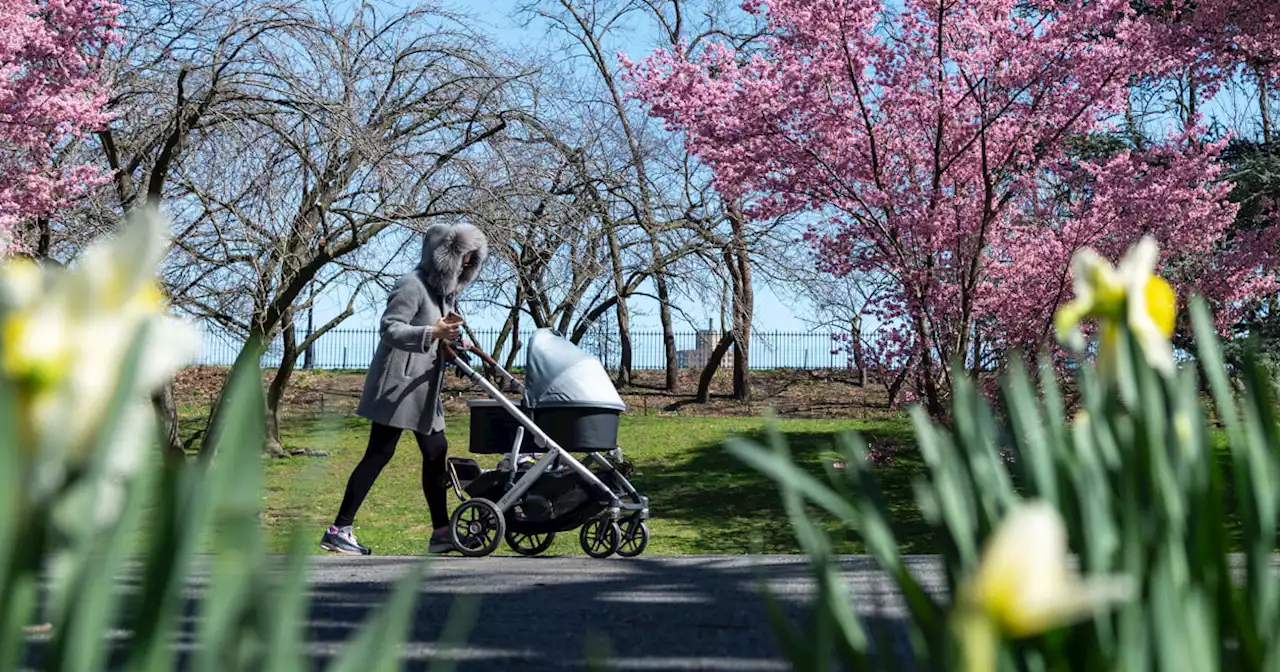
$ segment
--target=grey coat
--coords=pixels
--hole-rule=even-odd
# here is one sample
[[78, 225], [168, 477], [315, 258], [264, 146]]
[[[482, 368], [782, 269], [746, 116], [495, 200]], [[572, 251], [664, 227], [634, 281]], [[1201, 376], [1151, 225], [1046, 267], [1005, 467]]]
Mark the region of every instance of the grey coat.
[[[421, 262], [415, 270], [399, 278], [389, 295], [386, 308], [380, 320], [380, 340], [366, 376], [357, 414], [376, 423], [427, 434], [444, 430], [444, 414], [440, 394], [444, 371], [439, 343], [431, 337], [431, 329], [443, 316], [456, 312], [456, 299], [459, 293], [476, 278], [487, 254], [487, 242], [482, 232], [472, 225], [431, 225], [424, 234]], [[462, 260], [467, 252], [475, 253], [465, 268]]]

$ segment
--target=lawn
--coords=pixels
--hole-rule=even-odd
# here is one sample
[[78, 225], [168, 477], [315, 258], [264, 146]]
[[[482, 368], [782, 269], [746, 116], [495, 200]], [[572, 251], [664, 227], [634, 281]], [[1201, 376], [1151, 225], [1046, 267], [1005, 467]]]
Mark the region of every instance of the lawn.
[[[632, 483], [651, 500], [651, 541], [647, 554], [736, 554], [758, 550], [770, 553], [798, 553], [776, 489], [770, 481], [742, 465], [723, 448], [726, 435], [762, 436], [763, 419], [628, 415], [622, 419], [619, 442], [637, 469]], [[368, 428], [366, 421], [350, 416], [290, 420], [283, 430], [286, 445], [328, 452], [328, 457], [296, 457], [268, 463], [266, 523], [274, 550], [284, 550], [289, 532], [299, 526], [317, 539], [338, 509], [347, 476], [364, 451]], [[935, 550], [912, 500], [911, 480], [924, 469], [911, 443], [911, 429], [907, 420], [779, 420], [798, 462], [819, 473], [838, 433], [856, 429], [879, 447], [904, 447], [891, 462], [879, 467], [906, 552], [929, 552]], [[356, 519], [357, 535], [376, 554], [422, 554], [431, 528], [420, 484], [421, 459], [411, 436], [405, 434], [394, 457], [374, 487]], [[467, 417], [456, 415], [449, 417], [447, 433], [451, 455], [467, 455]], [[559, 536], [547, 554], [581, 554], [576, 531]], [[857, 541], [842, 533], [838, 551], [853, 554], [861, 550]], [[484, 467], [494, 466], [498, 456], [477, 456]], [[451, 510], [457, 501], [450, 493]], [[504, 545], [499, 553], [511, 553]]]

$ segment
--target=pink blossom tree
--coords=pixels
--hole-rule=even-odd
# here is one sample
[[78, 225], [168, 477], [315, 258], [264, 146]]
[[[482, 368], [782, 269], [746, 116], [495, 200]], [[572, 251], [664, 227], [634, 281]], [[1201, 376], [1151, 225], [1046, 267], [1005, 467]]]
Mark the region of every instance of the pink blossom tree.
[[103, 111], [108, 96], [98, 77], [99, 58], [112, 38], [111, 25], [120, 7], [106, 0], [0, 0], [0, 255], [22, 251], [16, 228], [46, 217], [100, 179], [100, 171], [86, 165], [55, 166], [54, 153], [77, 135], [100, 127], [107, 121]]
[[1280, 3], [1269, 0], [1134, 0], [1134, 6], [1150, 29], [1153, 60], [1163, 63], [1163, 72], [1156, 73], [1173, 84], [1178, 96], [1177, 102], [1186, 123], [1196, 123], [1204, 101], [1212, 98], [1224, 84], [1238, 78], [1250, 82], [1262, 105], [1261, 114], [1262, 134], [1268, 141], [1272, 131], [1266, 102], [1276, 91], [1276, 85], [1280, 80]]
[[691, 150], [713, 169], [720, 190], [748, 201], [755, 217], [809, 210], [822, 220], [810, 237], [823, 268], [838, 275], [856, 271], [893, 279], [893, 288], [871, 306], [880, 322], [902, 327], [886, 332], [884, 360], [909, 364], [928, 411], [940, 416], [950, 381], [948, 362], [976, 362], [984, 351], [1048, 345], [1052, 312], [1070, 297], [1069, 256], [1085, 244], [1117, 253], [1146, 233], [1160, 240], [1184, 287], [1218, 290], [1225, 304], [1269, 282], [1258, 258], [1237, 255], [1236, 249], [1258, 249], [1222, 240], [1235, 215], [1217, 178], [1217, 146], [1200, 143], [1184, 132], [1145, 149], [1089, 158], [1070, 151], [1072, 141], [1108, 131], [1125, 110], [1129, 85], [1168, 61], [1153, 62], [1153, 30], [1124, 0], [906, 0], [900, 5], [879, 0], [748, 0], [744, 9], [764, 15], [770, 30], [750, 55], [716, 42], [693, 53], [683, 48], [658, 51], [640, 63], [627, 63], [634, 94], [684, 137]]

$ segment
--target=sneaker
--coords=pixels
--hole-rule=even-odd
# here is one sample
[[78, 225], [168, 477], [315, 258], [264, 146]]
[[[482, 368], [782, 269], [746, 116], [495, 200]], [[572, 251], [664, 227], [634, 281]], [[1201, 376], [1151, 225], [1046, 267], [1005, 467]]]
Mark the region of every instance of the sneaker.
[[325, 550], [350, 555], [371, 555], [371, 549], [359, 544], [353, 532], [352, 526], [339, 527], [331, 525], [324, 534], [320, 543], [320, 547]]
[[428, 552], [433, 554], [440, 553], [445, 553], [456, 550], [452, 540], [450, 531], [447, 527], [444, 531], [432, 533], [429, 543]]

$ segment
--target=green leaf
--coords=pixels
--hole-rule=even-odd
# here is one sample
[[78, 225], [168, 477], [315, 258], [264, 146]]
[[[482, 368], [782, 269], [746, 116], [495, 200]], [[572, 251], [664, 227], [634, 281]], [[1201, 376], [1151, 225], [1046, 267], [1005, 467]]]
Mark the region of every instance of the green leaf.
[[[21, 509], [22, 479], [25, 468], [19, 454], [19, 450], [11, 448], [0, 450], [0, 515], [5, 520], [13, 521], [18, 519], [18, 513]], [[11, 437], [18, 436], [17, 413], [17, 397], [10, 381], [4, 376], [0, 376], [0, 436]], [[11, 575], [16, 547], [14, 540], [20, 526], [12, 525], [0, 525], [0, 596], [4, 588], [3, 580]], [[0, 610], [4, 604], [0, 601]]]
[[212, 559], [210, 590], [205, 591], [198, 630], [202, 648], [196, 652], [194, 669], [198, 672], [213, 672], [226, 668], [228, 661], [245, 663], [255, 657], [254, 646], [261, 645], [258, 632], [246, 620], [253, 612], [254, 596], [266, 579], [260, 576], [263, 551], [262, 530], [258, 516], [261, 506], [265, 411], [260, 374], [256, 365], [243, 369], [245, 377], [235, 380], [212, 446], [218, 457], [211, 466], [209, 486], [216, 495], [212, 503], [213, 540], [219, 551]]
[[[40, 540], [24, 538], [22, 545], [14, 542], [29, 524], [41, 525], [38, 520], [23, 521], [19, 514], [22, 509], [22, 478], [25, 469], [17, 449], [0, 449], [0, 517], [17, 524], [0, 525], [0, 670], [15, 670], [23, 647], [21, 643], [21, 628], [29, 614], [23, 607], [30, 608], [17, 599], [18, 583], [30, 570], [23, 567], [23, 555], [34, 551], [37, 558], [41, 549], [31, 548]], [[6, 376], [0, 376], [0, 436], [11, 437], [18, 436], [16, 393]]]
[[1049, 357], [1042, 354], [1039, 360], [1040, 386], [1042, 391], [1045, 416], [1045, 427], [1051, 447], [1060, 460], [1066, 458], [1070, 452], [1069, 426], [1065, 417], [1062, 396], [1057, 374]]
[[1057, 507], [1062, 504], [1054, 464], [1054, 456], [1050, 446], [1049, 436], [1045, 430], [1045, 422], [1036, 406], [1036, 395], [1031, 385], [1027, 371], [1020, 358], [1014, 358], [1009, 365], [1010, 371], [1002, 380], [1005, 404], [1009, 413], [1015, 440], [1018, 448], [1018, 460], [1025, 468], [1035, 498], [1043, 499]]
[[1078, 498], [1081, 508], [1080, 515], [1083, 528], [1088, 531], [1081, 538], [1084, 550], [1085, 567], [1092, 572], [1108, 573], [1115, 569], [1113, 558], [1120, 545], [1119, 532], [1115, 522], [1111, 499], [1104, 496], [1088, 496], [1087, 493], [1107, 492], [1109, 486], [1100, 460], [1096, 458], [1093, 432], [1085, 430], [1072, 432], [1077, 455], [1081, 456], [1080, 467], [1076, 470], [1075, 489], [1086, 495]]
[[307, 615], [307, 588], [309, 557], [307, 550], [313, 540], [296, 529], [291, 537], [286, 569], [283, 574], [283, 582], [278, 588], [265, 625], [268, 629], [266, 636], [267, 654], [265, 669], [271, 672], [301, 672], [306, 666], [302, 634]]
[[989, 408], [981, 399], [968, 376], [961, 370], [957, 368], [953, 393], [957, 445], [961, 454], [967, 457], [969, 475], [978, 499], [982, 506], [983, 522], [979, 529], [988, 529], [992, 522], [1001, 518], [1003, 514], [1017, 499], [1007, 473], [1000, 460], [996, 437], [995, 423]]
[[1189, 307], [1193, 328], [1198, 346], [1200, 365], [1212, 392], [1220, 421], [1222, 422], [1232, 446], [1243, 446], [1243, 435], [1239, 423], [1239, 417], [1230, 383], [1227, 376], [1227, 370], [1215, 328], [1207, 307], [1203, 299], [1198, 296], [1191, 299]]
[[810, 474], [800, 469], [785, 456], [765, 449], [752, 441], [738, 437], [732, 437], [726, 440], [726, 448], [735, 457], [769, 477], [783, 486], [793, 488], [804, 493], [806, 498], [836, 516], [843, 522], [860, 530], [860, 521], [857, 511], [847, 502], [842, 499], [829, 487]]
[[32, 624], [30, 618], [35, 609], [37, 596], [37, 586], [35, 574], [23, 572], [3, 577], [7, 582], [5, 600], [0, 606], [0, 664], [0, 669], [9, 670], [16, 670], [25, 646], [23, 642], [23, 628]]
[[[235, 469], [211, 469], [214, 451], [206, 451], [197, 463], [165, 467], [153, 520], [151, 542], [145, 559], [142, 591], [132, 620], [134, 636], [126, 669], [150, 672], [164, 672], [173, 668], [174, 650], [169, 641], [177, 622], [176, 611], [181, 599], [181, 592], [199, 542], [208, 530], [213, 513], [223, 500], [226, 477]], [[223, 389], [238, 422], [222, 424], [237, 427], [253, 438], [252, 428], [256, 429], [258, 439], [241, 442], [220, 440], [221, 462], [247, 460], [260, 470], [261, 433], [265, 426], [255, 419], [263, 414], [260, 366], [261, 349], [246, 345], [238, 358]]]
[[[1245, 459], [1243, 465], [1247, 473], [1246, 490], [1253, 505], [1254, 528], [1246, 530], [1248, 544], [1245, 549], [1248, 565], [1247, 584], [1258, 624], [1273, 624], [1280, 620], [1280, 594], [1273, 566], [1273, 553], [1276, 547], [1277, 507], [1276, 481], [1280, 474], [1275, 460], [1280, 446], [1280, 427], [1276, 415], [1276, 400], [1271, 380], [1255, 353], [1251, 351], [1246, 358], [1245, 411], [1244, 415], [1247, 441], [1244, 447]], [[1273, 644], [1271, 630], [1257, 633], [1266, 645]], [[1241, 506], [1247, 505], [1242, 497]]]
[[[477, 595], [463, 594], [456, 598], [437, 644], [437, 654], [430, 667], [430, 672], [452, 672], [456, 667], [456, 661], [451, 657], [446, 658], [443, 654], [449, 653], [461, 647], [466, 641], [478, 618], [481, 598]], [[605, 641], [604, 654], [606, 663], [609, 659], [608, 645]]]
[[[814, 657], [809, 661], [815, 669], [823, 669], [833, 653], [837, 653], [856, 670], [867, 669], [866, 653], [868, 641], [849, 601], [849, 593], [831, 560], [832, 548], [827, 534], [809, 518], [805, 510], [803, 492], [786, 483], [782, 483], [783, 501], [797, 539], [810, 561], [818, 586], [818, 597], [814, 616], [818, 637], [810, 632], [810, 641]], [[788, 453], [780, 435], [773, 435], [774, 454], [784, 459]]]
[[614, 669], [610, 661], [613, 655], [611, 647], [607, 638], [597, 633], [591, 633], [587, 635], [584, 647], [587, 667], [590, 672], [610, 672]]
[[851, 500], [857, 503], [862, 524], [859, 529], [867, 551], [896, 583], [898, 591], [905, 601], [911, 616], [909, 627], [913, 647], [920, 658], [928, 658], [942, 635], [941, 609], [921, 586], [905, 565], [895, 536], [887, 518], [888, 507], [884, 496], [866, 459], [867, 447], [862, 437], [854, 433], [843, 433], [837, 437], [837, 443], [846, 465], [844, 472], [852, 486], [853, 496]]
[[55, 626], [55, 637], [47, 653], [47, 669], [92, 672], [103, 669], [107, 643], [103, 636], [111, 625], [120, 601], [117, 580], [124, 568], [130, 533], [137, 529], [142, 519], [144, 495], [154, 476], [154, 468], [144, 468], [129, 485], [120, 517], [91, 547], [87, 548], [73, 580], [70, 603]]
[[[119, 371], [104, 418], [86, 466], [74, 478], [73, 484], [62, 492], [54, 505], [52, 522], [60, 539], [61, 577], [52, 581], [52, 620], [64, 629], [82, 607], [67, 603], [79, 598], [82, 591], [91, 590], [95, 603], [89, 609], [102, 608], [115, 601], [88, 586], [91, 577], [100, 574], [100, 555], [104, 550], [103, 535], [109, 537], [119, 534], [119, 520], [109, 524], [106, 530], [96, 530], [102, 488], [107, 487], [108, 468], [113, 460], [113, 452], [119, 449], [123, 433], [137, 431], [124, 424], [130, 405], [135, 402], [136, 377], [147, 342], [148, 330], [144, 325], [132, 338], [123, 363]], [[71, 665], [70, 669], [83, 669], [84, 660], [69, 661], [61, 657], [58, 647], [66, 647], [66, 640], [54, 644], [54, 658], [58, 666]], [[103, 614], [93, 614], [88, 619], [105, 618]], [[149, 444], [152, 436], [141, 439]], [[92, 646], [101, 647], [101, 641]]]
[[943, 519], [960, 556], [960, 565], [950, 569], [953, 576], [970, 573], [976, 566], [978, 558], [977, 529], [975, 524], [977, 513], [970, 488], [970, 482], [964, 469], [963, 464], [949, 440], [935, 428], [922, 409], [914, 407], [911, 412], [916, 436], [923, 458], [929, 467], [937, 500]]
[[398, 651], [403, 643], [409, 626], [412, 621], [412, 613], [422, 581], [425, 567], [423, 563], [414, 563], [404, 577], [398, 581], [389, 600], [374, 617], [365, 623], [331, 668], [329, 672], [391, 672], [399, 667], [400, 655], [386, 655], [391, 651]]
[[762, 572], [756, 569], [756, 582], [764, 603], [765, 611], [768, 618], [782, 654], [790, 663], [793, 670], [810, 669], [813, 648], [809, 641], [801, 634], [791, 622], [781, 604], [774, 594]]

